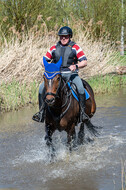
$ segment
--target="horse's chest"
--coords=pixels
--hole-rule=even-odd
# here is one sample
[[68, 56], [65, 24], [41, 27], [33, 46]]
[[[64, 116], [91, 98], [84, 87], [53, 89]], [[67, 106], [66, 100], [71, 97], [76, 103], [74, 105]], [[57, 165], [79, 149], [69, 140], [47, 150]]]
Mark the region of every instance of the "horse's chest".
[[61, 119], [59, 123], [58, 130], [60, 131], [64, 130], [64, 131], [68, 130], [68, 129], [70, 125], [70, 119], [69, 122], [66, 118], [62, 118], [64, 119]]

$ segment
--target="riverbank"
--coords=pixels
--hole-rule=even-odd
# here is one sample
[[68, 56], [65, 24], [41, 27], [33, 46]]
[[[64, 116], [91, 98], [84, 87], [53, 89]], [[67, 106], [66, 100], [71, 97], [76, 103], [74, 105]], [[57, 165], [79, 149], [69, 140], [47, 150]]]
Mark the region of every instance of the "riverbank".
[[[45, 54], [46, 54], [47, 50], [59, 40], [56, 32], [44, 34], [40, 33], [30, 33], [30, 31], [28, 35], [23, 35], [22, 40], [17, 37], [12, 37], [11, 41], [7, 42], [0, 47], [0, 111], [6, 111], [17, 110], [20, 108], [30, 104], [37, 104], [38, 100], [38, 91], [39, 85], [42, 81], [42, 76], [44, 71], [41, 65], [42, 59]], [[116, 76], [115, 74], [109, 75], [109, 73], [116, 72], [117, 67], [124, 66], [126, 65], [126, 51], [124, 56], [120, 56], [116, 46], [111, 44], [107, 37], [103, 41], [103, 38], [95, 41], [91, 38], [90, 33], [88, 29], [84, 32], [81, 27], [75, 32], [73, 41], [77, 42], [83, 50], [85, 54], [88, 59], [88, 66], [78, 71], [80, 76], [91, 84], [95, 94], [109, 92], [115, 88], [126, 83], [125, 76], [121, 75]]]
[[[15, 80], [14, 80], [10, 83], [2, 83], [0, 87], [0, 110], [1, 112], [5, 112], [15, 110], [17, 110], [23, 107], [31, 104], [32, 105], [36, 105], [38, 102], [38, 92], [40, 81], [39, 82], [33, 81], [35, 82], [31, 82], [28, 86], [26, 83], [21, 83]], [[111, 74], [113, 75], [97, 76], [93, 77], [87, 80], [86, 80], [91, 86], [92, 87], [95, 94], [104, 93], [110, 93], [114, 91], [114, 90], [118, 90], [121, 87], [126, 86], [126, 76], [124, 75], [119, 75]]]
[[108, 74], [104, 76], [97, 76], [90, 78], [92, 79], [87, 80], [93, 89], [93, 90], [95, 94], [104, 93], [111, 93], [116, 90], [119, 90], [121, 86], [122, 87], [125, 87], [126, 85], [126, 75], [110, 74]]

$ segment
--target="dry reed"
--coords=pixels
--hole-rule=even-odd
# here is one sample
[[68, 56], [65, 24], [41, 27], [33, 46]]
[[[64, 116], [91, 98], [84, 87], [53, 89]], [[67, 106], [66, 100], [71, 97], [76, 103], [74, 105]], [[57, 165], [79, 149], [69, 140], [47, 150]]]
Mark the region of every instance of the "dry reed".
[[[0, 83], [5, 82], [10, 82], [14, 79], [18, 80], [17, 81], [29, 84], [31, 82], [35, 80], [40, 81], [42, 80], [42, 76], [43, 70], [41, 64], [43, 56], [45, 55], [48, 49], [58, 41], [58, 39], [55, 33], [50, 33], [47, 31], [43, 31], [48, 35], [44, 34], [38, 35], [38, 34], [37, 30], [34, 34], [31, 32], [26, 36], [22, 37], [22, 43], [19, 37], [15, 38], [17, 39], [13, 38], [9, 43], [6, 42], [1, 49], [0, 54]], [[85, 53], [87, 58], [88, 58], [88, 66], [80, 71], [80, 74], [82, 78], [84, 78], [92, 76], [99, 74], [104, 74], [113, 71], [113, 64], [108, 64], [112, 58], [112, 57], [114, 53], [114, 47], [110, 45], [107, 40], [105, 40], [93, 41], [89, 36], [90, 32], [86, 30], [85, 33], [78, 25], [78, 30], [76, 30], [76, 32], [74, 36], [74, 40], [75, 40], [77, 44], [79, 44]], [[116, 62], [118, 61], [114, 60], [114, 64], [118, 63]]]

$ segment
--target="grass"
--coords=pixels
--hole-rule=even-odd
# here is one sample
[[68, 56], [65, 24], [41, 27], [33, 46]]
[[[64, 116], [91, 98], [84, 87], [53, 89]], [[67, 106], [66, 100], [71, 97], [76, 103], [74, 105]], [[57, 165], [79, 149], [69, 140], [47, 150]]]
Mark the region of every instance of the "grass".
[[[38, 95], [39, 83], [35, 81], [31, 82], [28, 86], [26, 83], [21, 83], [13, 79], [14, 80], [10, 83], [5, 83], [3, 82], [0, 87], [1, 94], [0, 95], [0, 111], [7, 111], [16, 110], [20, 109], [20, 108], [30, 104], [34, 104], [33, 105], [38, 103]], [[125, 76], [111, 75], [108, 75], [104, 76], [100, 76], [92, 77], [91, 79], [87, 80], [92, 87], [95, 94], [100, 93], [108, 93], [112, 92], [121, 86], [125, 86], [126, 84], [126, 78]]]
[[95, 93], [95, 94], [100, 93], [109, 93], [114, 91], [112, 90], [116, 90], [120, 88], [120, 86], [125, 86], [126, 84], [126, 77], [122, 75], [107, 75], [103, 76], [99, 76], [93, 77], [87, 81], [89, 82], [89, 83], [92, 87]]
[[117, 61], [116, 65], [119, 66], [117, 65], [122, 66], [126, 66], [126, 50], [124, 53], [124, 56], [122, 56], [121, 57], [120, 52], [116, 52], [115, 56], [114, 54], [114, 59], [117, 59]]
[[14, 80], [12, 82], [8, 84], [4, 83], [1, 84], [0, 91], [1, 91], [0, 98], [0, 110], [3, 111], [18, 110], [18, 109], [31, 103], [34, 104], [36, 104], [38, 100], [38, 88], [39, 84], [34, 81], [28, 86], [26, 84], [22, 84]]
[[124, 56], [120, 56], [119, 54], [120, 62], [121, 67], [122, 66], [126, 66], [126, 50], [124, 53]]

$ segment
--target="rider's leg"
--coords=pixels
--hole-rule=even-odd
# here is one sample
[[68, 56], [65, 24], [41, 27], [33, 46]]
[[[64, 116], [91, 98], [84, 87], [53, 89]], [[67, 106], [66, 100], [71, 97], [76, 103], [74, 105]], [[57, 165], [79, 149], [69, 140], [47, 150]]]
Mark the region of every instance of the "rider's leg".
[[89, 118], [87, 114], [85, 113], [86, 101], [85, 93], [83, 84], [81, 78], [77, 75], [79, 74], [73, 74], [70, 79], [71, 79], [72, 82], [76, 84], [79, 94], [80, 108], [80, 122], [82, 122], [86, 120], [89, 120]]
[[63, 73], [61, 74], [63, 79], [67, 82], [68, 82], [71, 76], [71, 73]]
[[41, 85], [40, 83], [39, 89], [39, 93], [38, 97], [39, 101], [39, 112], [37, 113], [33, 116], [33, 120], [40, 122], [44, 122], [45, 114], [45, 109], [44, 94], [45, 94], [44, 87], [44, 81]]
[[86, 105], [85, 107], [86, 102], [85, 93], [83, 94], [79, 94], [80, 108], [80, 112], [81, 110], [80, 115], [80, 122], [85, 122], [83, 121], [89, 120], [89, 118], [87, 114], [85, 113]]

